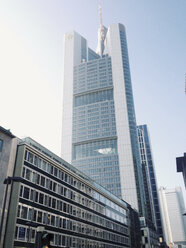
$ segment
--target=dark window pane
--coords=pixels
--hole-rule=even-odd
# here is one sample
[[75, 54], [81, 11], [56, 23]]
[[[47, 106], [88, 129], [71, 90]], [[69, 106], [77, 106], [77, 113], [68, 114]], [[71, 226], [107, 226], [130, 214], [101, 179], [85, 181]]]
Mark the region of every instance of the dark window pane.
[[20, 240], [24, 240], [25, 238], [26, 230], [27, 229], [23, 227], [19, 227], [18, 238]]
[[26, 219], [27, 219], [27, 211], [28, 211], [27, 207], [22, 206], [21, 214], [21, 218]]
[[24, 198], [29, 199], [29, 197], [30, 189], [26, 187], [24, 187], [23, 199]]
[[40, 211], [38, 211], [37, 222], [40, 222], [41, 224], [42, 220], [42, 212]]
[[43, 204], [44, 198], [44, 194], [40, 193], [39, 198], [39, 203], [42, 204]]

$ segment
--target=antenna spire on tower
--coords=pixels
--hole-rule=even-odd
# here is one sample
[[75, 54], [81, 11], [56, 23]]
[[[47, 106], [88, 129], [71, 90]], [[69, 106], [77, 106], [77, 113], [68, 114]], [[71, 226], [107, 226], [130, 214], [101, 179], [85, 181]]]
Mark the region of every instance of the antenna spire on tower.
[[104, 40], [104, 31], [102, 19], [102, 8], [100, 4], [99, 6], [99, 12], [100, 26], [100, 36], [101, 40]]
[[102, 57], [104, 52], [104, 48], [105, 32], [105, 27], [103, 26], [102, 17], [102, 9], [100, 4], [99, 7], [99, 19], [100, 23], [98, 31], [98, 44], [96, 52]]
[[100, 4], [99, 7], [99, 13], [100, 23], [100, 27], [102, 27], [103, 26], [102, 21], [102, 8]]

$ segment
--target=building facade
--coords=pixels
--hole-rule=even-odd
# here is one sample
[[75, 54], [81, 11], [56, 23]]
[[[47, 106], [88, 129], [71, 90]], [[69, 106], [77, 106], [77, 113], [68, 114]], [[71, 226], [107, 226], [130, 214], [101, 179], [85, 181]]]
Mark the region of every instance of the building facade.
[[152, 229], [157, 230], [158, 237], [162, 240], [164, 239], [161, 216], [160, 208], [159, 203], [158, 190], [156, 181], [156, 177], [154, 164], [152, 155], [152, 151], [151, 147], [149, 134], [148, 130], [147, 125], [139, 125], [138, 128], [138, 137], [139, 141], [141, 158], [142, 164], [143, 179], [145, 188], [146, 206], [147, 217], [147, 223], [151, 223], [151, 225]]
[[[16, 152], [18, 140], [9, 130], [7, 130], [0, 126], [0, 224], [0, 237], [4, 237], [6, 218], [7, 220], [7, 214], [8, 204], [5, 203], [4, 207], [3, 204], [3, 200], [5, 197], [5, 187], [4, 181], [8, 176], [12, 176], [13, 173], [15, 160], [16, 156]], [[7, 189], [7, 195], [6, 193], [7, 202], [9, 202], [10, 193], [10, 189], [8, 187]], [[0, 239], [0, 247], [2, 247], [2, 239]]]
[[186, 154], [185, 152], [183, 157], [177, 157], [176, 160], [177, 168], [177, 172], [182, 172], [183, 176], [183, 178], [185, 186], [186, 188]]
[[181, 248], [185, 248], [186, 246], [186, 216], [182, 215], [185, 213], [185, 207], [182, 192], [180, 187], [176, 187], [175, 189], [166, 189], [162, 187], [159, 190], [160, 201], [160, 205], [162, 216], [162, 221], [165, 237], [165, 239], [168, 246], [171, 243], [175, 245], [176, 247]]
[[129, 64], [125, 27], [121, 24], [114, 24], [106, 28], [101, 26], [98, 33], [98, 48], [96, 53], [88, 47], [87, 40], [75, 32], [65, 34], [64, 62], [63, 85], [63, 110], [62, 133], [62, 157], [120, 198], [126, 201], [139, 211], [141, 215], [145, 215], [145, 211], [144, 202], [145, 202], [139, 149], [132, 89]]
[[4, 248], [17, 247], [34, 247], [35, 243], [37, 226], [43, 226], [47, 232], [52, 234], [52, 247], [94, 247], [115, 248], [130, 247], [131, 239], [130, 231], [131, 229], [129, 221], [129, 205], [125, 202], [109, 192], [72, 166], [30, 138], [27, 138], [18, 142], [16, 149], [16, 157], [14, 170], [10, 176], [14, 179], [19, 179], [19, 181], [14, 181], [9, 185], [10, 191], [9, 207], [7, 210], [8, 214], [5, 232], [3, 238]]

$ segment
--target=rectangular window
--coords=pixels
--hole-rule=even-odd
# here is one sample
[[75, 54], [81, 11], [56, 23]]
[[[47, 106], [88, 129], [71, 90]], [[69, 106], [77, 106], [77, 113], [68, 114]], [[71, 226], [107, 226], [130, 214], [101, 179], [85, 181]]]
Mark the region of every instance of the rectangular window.
[[51, 197], [49, 196], [48, 205], [50, 208], [51, 204]]
[[23, 227], [19, 227], [18, 238], [20, 240], [24, 240], [25, 238], [26, 230], [27, 229]]
[[36, 155], [34, 158], [34, 163], [37, 167], [38, 165], [38, 157]]
[[51, 225], [54, 226], [55, 226], [55, 216], [51, 215]]
[[45, 184], [45, 177], [41, 176], [41, 186], [43, 186], [44, 188]]
[[17, 239], [18, 229], [17, 225], [16, 227], [15, 234], [15, 239]]
[[48, 179], [46, 179], [46, 188], [49, 189], [49, 184], [50, 180]]
[[47, 214], [45, 212], [43, 215], [43, 224], [47, 224]]
[[44, 205], [47, 206], [48, 204], [48, 196], [46, 194], [44, 197]]
[[25, 154], [25, 155], [24, 159], [27, 160], [27, 155], [28, 153], [26, 149]]
[[59, 217], [56, 217], [56, 227], [59, 227]]
[[26, 176], [25, 176], [27, 180], [30, 180], [31, 176], [31, 170], [27, 169], [26, 169]]
[[35, 183], [36, 183], [36, 181], [37, 175], [34, 171], [32, 177], [32, 182]]
[[53, 183], [50, 179], [49, 188], [51, 191], [52, 189], [52, 187]]
[[28, 215], [28, 220], [32, 221], [33, 217], [32, 219], [33, 213], [33, 209], [29, 208]]
[[31, 189], [30, 194], [30, 200], [33, 201], [34, 199], [34, 193], [33, 189]]
[[47, 224], [50, 225], [51, 215], [49, 213], [47, 219], [48, 219]]
[[58, 174], [58, 169], [56, 168], [54, 168], [54, 176], [56, 176], [57, 178]]
[[17, 217], [21, 216], [20, 215], [20, 207], [22, 206], [18, 205]]
[[39, 195], [37, 191], [35, 191], [35, 202], [38, 202], [38, 195]]
[[37, 219], [38, 220], [36, 221], [41, 223], [42, 221], [42, 212], [40, 211], [38, 211]]
[[27, 207], [22, 206], [21, 214], [21, 218], [26, 219], [27, 219], [27, 209], [28, 211]]
[[38, 173], [36, 183], [39, 184], [40, 184], [40, 175]]
[[53, 183], [53, 191], [56, 192], [56, 187], [57, 185], [54, 181]]
[[31, 163], [33, 163], [33, 154], [29, 152], [28, 155], [28, 161]]
[[46, 161], [42, 161], [42, 169], [46, 171], [46, 165], [47, 165]]
[[56, 199], [52, 199], [52, 208], [54, 208], [55, 210], [56, 206]]
[[36, 220], [37, 211], [35, 210], [33, 210], [33, 221], [37, 221]]
[[24, 187], [23, 198], [29, 199], [30, 191], [31, 190], [27, 187]]
[[38, 158], [38, 167], [41, 168], [41, 160], [42, 159]]
[[44, 194], [42, 193], [40, 193], [39, 198], [39, 203], [42, 204], [43, 204], [44, 198]]
[[0, 139], [0, 152], [2, 152], [3, 146], [3, 141], [4, 140]]

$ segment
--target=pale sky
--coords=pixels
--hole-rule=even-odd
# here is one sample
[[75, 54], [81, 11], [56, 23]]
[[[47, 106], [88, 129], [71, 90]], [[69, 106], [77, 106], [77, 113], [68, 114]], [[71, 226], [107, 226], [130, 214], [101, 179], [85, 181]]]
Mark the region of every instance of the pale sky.
[[148, 125], [158, 185], [170, 188], [181, 186], [185, 197], [185, 192], [182, 175], [176, 172], [176, 157], [181, 156], [186, 152], [186, 114], [184, 84], [186, 69], [186, 0], [79, 0], [0, 0], [0, 7], [0, 125], [7, 129], [10, 129], [13, 134], [21, 138], [29, 136], [55, 153], [60, 156], [61, 142], [62, 84], [63, 52], [63, 37], [66, 32], [75, 30], [87, 39], [90, 47], [95, 50], [97, 45], [97, 32], [99, 24], [98, 5], [102, 4], [103, 24], [107, 26], [112, 23], [123, 23], [126, 27], [129, 55], [137, 123]]

